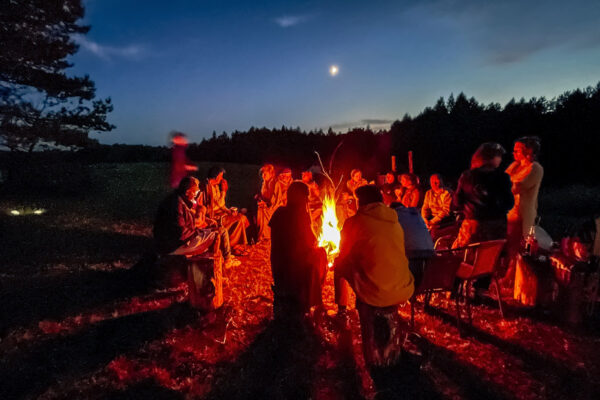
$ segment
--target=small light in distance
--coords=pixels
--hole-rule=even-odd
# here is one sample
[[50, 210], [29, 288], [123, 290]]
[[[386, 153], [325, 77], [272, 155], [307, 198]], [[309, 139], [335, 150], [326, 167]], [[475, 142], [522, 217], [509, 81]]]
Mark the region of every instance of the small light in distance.
[[338, 75], [339, 71], [339, 67], [337, 65], [333, 65], [329, 67], [329, 72], [332, 77]]
[[11, 215], [15, 215], [16, 216], [20, 215], [20, 212], [17, 210], [11, 210], [10, 213]]
[[37, 215], [40, 215], [44, 213], [46, 211], [42, 209], [38, 209], [33, 212], [33, 213]]

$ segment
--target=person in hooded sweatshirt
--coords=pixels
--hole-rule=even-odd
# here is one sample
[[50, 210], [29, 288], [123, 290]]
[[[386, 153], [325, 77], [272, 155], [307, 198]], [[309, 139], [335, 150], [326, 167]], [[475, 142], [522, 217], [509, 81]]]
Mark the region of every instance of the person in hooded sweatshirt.
[[358, 210], [356, 215], [347, 219], [341, 232], [340, 254], [335, 263], [335, 274], [347, 281], [356, 294], [356, 305], [360, 320], [365, 360], [369, 367], [390, 365], [396, 362], [400, 354], [402, 337], [401, 322], [397, 313], [397, 306], [410, 298], [414, 290], [414, 279], [408, 267], [409, 263], [405, 253], [404, 232], [398, 221], [397, 212], [383, 204], [383, 198], [378, 188], [372, 184], [355, 189], [358, 202]]

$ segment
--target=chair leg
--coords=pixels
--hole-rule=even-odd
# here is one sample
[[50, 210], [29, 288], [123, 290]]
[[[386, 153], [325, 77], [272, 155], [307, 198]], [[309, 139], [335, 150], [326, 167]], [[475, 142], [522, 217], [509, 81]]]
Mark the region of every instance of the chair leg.
[[465, 301], [465, 306], [467, 313], [468, 321], [471, 326], [472, 324], [472, 315], [470, 297], [470, 293], [472, 285], [472, 281], [467, 281], [469, 282], [465, 282], [465, 290], [464, 288], [465, 296], [464, 294]]
[[498, 301], [499, 308], [500, 314], [502, 319], [504, 319], [504, 315], [502, 302], [501, 295], [500, 287], [496, 276], [494, 275], [492, 279], [493, 279], [494, 284]]
[[463, 334], [461, 323], [461, 319], [460, 300], [460, 284], [455, 294], [456, 309], [457, 315], [456, 313], [457, 322], [457, 326], [459, 333], [462, 338]]

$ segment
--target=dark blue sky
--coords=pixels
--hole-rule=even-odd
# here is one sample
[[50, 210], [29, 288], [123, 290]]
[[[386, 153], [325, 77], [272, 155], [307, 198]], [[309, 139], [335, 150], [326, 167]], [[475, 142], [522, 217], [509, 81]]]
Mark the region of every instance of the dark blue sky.
[[[600, 0], [542, 1], [485, 0], [359, 1], [316, 1], [86, 0], [86, 22], [92, 26], [90, 33], [79, 40], [82, 48], [73, 58], [75, 74], [89, 74], [96, 83], [98, 96], [111, 96], [116, 107], [109, 119], [118, 129], [96, 136], [104, 143], [166, 144], [170, 130], [184, 130], [194, 142], [220, 131], [246, 130], [251, 126], [298, 126], [306, 130], [330, 127], [344, 132], [349, 126], [385, 127], [406, 113], [414, 115], [443, 96], [462, 91], [480, 101], [505, 103], [512, 97], [553, 97], [567, 90], [596, 84], [600, 79]], [[333, 78], [328, 72], [331, 65], [339, 65], [339, 74]]]

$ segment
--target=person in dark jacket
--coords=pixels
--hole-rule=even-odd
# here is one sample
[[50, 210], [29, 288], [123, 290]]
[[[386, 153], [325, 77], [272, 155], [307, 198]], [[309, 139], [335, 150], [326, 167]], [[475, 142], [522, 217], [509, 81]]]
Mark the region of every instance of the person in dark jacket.
[[227, 229], [221, 227], [216, 229], [209, 228], [210, 223], [205, 218], [206, 209], [202, 204], [198, 204], [196, 200], [200, 191], [199, 182], [196, 178], [188, 176], [182, 179], [177, 189], [166, 197], [159, 206], [154, 225], [153, 231], [156, 248], [159, 254], [170, 255], [180, 255], [189, 256], [203, 253], [213, 244], [216, 238], [220, 236], [221, 247], [226, 267], [236, 266], [241, 263], [231, 254]]
[[302, 182], [292, 182], [287, 191], [287, 204], [278, 208], [270, 219], [269, 225], [271, 229], [271, 268], [274, 283], [273, 287], [274, 297], [274, 314], [276, 318], [286, 314], [294, 314], [298, 316], [309, 311], [312, 306], [318, 306], [322, 305], [321, 290], [325, 279], [327, 258], [324, 249], [317, 247], [317, 241], [311, 227], [311, 222], [307, 207], [309, 194], [309, 187]]
[[504, 151], [501, 145], [494, 143], [484, 143], [477, 150], [473, 156], [470, 169], [462, 173], [453, 200], [453, 208], [463, 213], [464, 217], [457, 238], [453, 244], [453, 248], [463, 247], [471, 243], [506, 238], [507, 212], [513, 207], [514, 199], [511, 190], [512, 184], [508, 175], [498, 168], [501, 162]]

